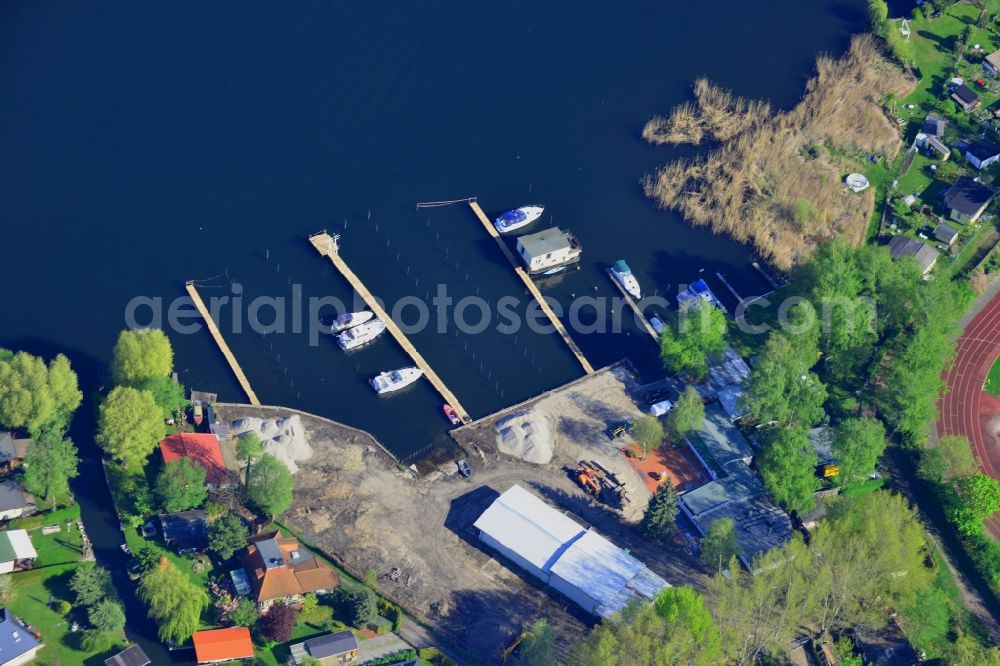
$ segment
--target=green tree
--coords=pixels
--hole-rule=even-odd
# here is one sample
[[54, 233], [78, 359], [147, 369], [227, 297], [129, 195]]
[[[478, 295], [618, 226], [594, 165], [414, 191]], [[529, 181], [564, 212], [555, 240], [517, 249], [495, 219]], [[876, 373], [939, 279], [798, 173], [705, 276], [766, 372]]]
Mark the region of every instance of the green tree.
[[81, 647], [88, 652], [107, 652], [114, 644], [118, 637], [116, 635], [97, 629], [91, 629], [83, 632], [81, 640]]
[[644, 513], [641, 524], [642, 531], [649, 537], [660, 540], [665, 540], [669, 539], [675, 524], [675, 520], [679, 509], [679, 496], [671, 479], [667, 478], [657, 489], [650, 501]]
[[797, 424], [810, 428], [824, 416], [823, 406], [827, 395], [826, 387], [817, 375], [810, 370], [818, 358], [818, 352], [813, 345], [805, 344], [805, 338], [793, 341], [783, 333], [775, 331], [770, 334], [758, 359], [746, 381], [743, 406], [750, 418], [759, 423], [776, 422], [781, 425]]
[[726, 322], [724, 314], [719, 309], [708, 303], [699, 302], [681, 313], [678, 324], [674, 327], [666, 326], [660, 335], [660, 357], [666, 369], [674, 373], [688, 375], [695, 379], [702, 379], [708, 373], [708, 363], [711, 359], [721, 357], [725, 350], [726, 342]]
[[159, 407], [164, 418], [171, 418], [175, 414], [182, 411], [187, 404], [185, 397], [185, 389], [183, 385], [167, 376], [154, 376], [144, 378], [131, 385], [135, 388], [147, 391], [153, 396], [154, 400]]
[[719, 570], [739, 554], [739, 545], [734, 522], [731, 518], [721, 518], [715, 520], [710, 524], [709, 529], [702, 541], [701, 548], [701, 558], [708, 566], [715, 570]]
[[693, 386], [688, 386], [680, 395], [673, 409], [667, 416], [667, 426], [672, 438], [679, 439], [699, 430], [703, 425], [705, 417], [705, 409], [701, 397]]
[[872, 418], [852, 418], [843, 421], [834, 429], [833, 452], [839, 468], [838, 484], [842, 486], [851, 486], [865, 481], [872, 473], [887, 444], [884, 427], [880, 421]]
[[37, 497], [42, 497], [54, 510], [59, 502], [68, 502], [70, 497], [69, 481], [78, 475], [78, 464], [77, 449], [71, 440], [62, 436], [59, 431], [45, 429], [28, 445], [23, 466], [25, 471], [21, 481], [26, 490]]
[[808, 431], [800, 426], [773, 430], [768, 433], [762, 452], [755, 461], [765, 486], [775, 501], [788, 510], [803, 512], [811, 511], [815, 504], [812, 493], [819, 488], [819, 480], [815, 475], [815, 468], [818, 463], [818, 458], [808, 436]]
[[943, 655], [943, 662], [945, 666], [1000, 666], [1000, 647], [994, 646], [985, 646], [973, 637], [967, 634], [960, 634], [953, 642], [949, 644]]
[[237, 458], [245, 463], [245, 468], [244, 485], [248, 485], [250, 470], [254, 463], [263, 455], [264, 451], [261, 440], [256, 432], [247, 432], [239, 437], [236, 448]]
[[203, 504], [207, 496], [207, 490], [205, 484], [206, 473], [202, 466], [189, 458], [181, 458], [166, 463], [157, 476], [155, 484], [155, 493], [161, 505], [165, 511], [171, 513], [199, 507]]
[[542, 618], [536, 621], [527, 632], [527, 636], [518, 649], [517, 657], [514, 663], [518, 666], [548, 666], [557, 663], [556, 644], [556, 635], [546, 619]]
[[268, 516], [277, 516], [284, 512], [291, 504], [294, 480], [288, 468], [278, 460], [269, 454], [263, 453], [250, 470], [247, 482], [247, 496], [250, 503], [258, 510]]
[[349, 598], [349, 602], [351, 617], [351, 625], [355, 627], [362, 628], [375, 619], [377, 615], [377, 597], [373, 591], [367, 588], [361, 588], [351, 593]]
[[126, 619], [124, 611], [120, 603], [111, 599], [104, 599], [94, 604], [88, 608], [88, 619], [90, 623], [95, 629], [115, 634], [120, 634], [124, 629]]
[[961, 533], [968, 535], [974, 535], [982, 532], [984, 520], [1000, 510], [1000, 482], [984, 474], [978, 473], [959, 480], [956, 485], [958, 496], [949, 513]]
[[972, 453], [971, 444], [967, 438], [960, 436], [946, 435], [939, 438], [937, 449], [941, 454], [945, 472], [946, 478], [957, 479], [974, 475], [978, 468]]
[[636, 420], [631, 435], [639, 442], [643, 449], [644, 453], [657, 449], [661, 444], [665, 437], [664, 429], [658, 418], [651, 415], [643, 415]]
[[869, 19], [874, 30], [877, 33], [881, 32], [887, 21], [888, 15], [888, 7], [885, 0], [868, 0], [868, 9]]
[[196, 585], [182, 572], [163, 557], [158, 565], [143, 574], [138, 589], [138, 596], [148, 607], [148, 615], [157, 625], [160, 640], [172, 645], [179, 645], [190, 638], [193, 633], [199, 628], [201, 613], [208, 604], [208, 598], [204, 589]]
[[173, 351], [169, 340], [162, 330], [156, 329], [138, 329], [121, 331], [113, 352], [112, 373], [116, 384], [132, 384], [150, 377], [165, 377], [171, 373], [173, 365]]
[[79, 389], [77, 375], [72, 369], [68, 358], [59, 353], [49, 364], [47, 382], [54, 404], [54, 417], [56, 424], [63, 426], [68, 424], [72, 415], [82, 402], [82, 393]]
[[26, 428], [34, 437], [45, 427], [61, 431], [68, 424], [69, 418], [82, 401], [82, 395], [77, 387], [77, 379], [66, 357], [60, 354], [47, 367], [42, 359], [23, 352], [14, 353], [0, 348], [0, 425], [12, 428]]
[[222, 560], [227, 560], [231, 557], [240, 549], [246, 545], [246, 539], [248, 535], [248, 529], [239, 517], [230, 512], [211, 523], [209, 530], [209, 547], [218, 554]]
[[162, 415], [151, 394], [147, 391], [142, 391], [129, 387], [115, 387], [102, 404], [99, 411], [99, 431], [96, 439], [106, 453], [126, 466], [142, 466], [159, 441], [165, 437], [166, 431]]
[[604, 621], [593, 629], [587, 639], [575, 649], [568, 663], [578, 666], [603, 666], [614, 663], [623, 666], [645, 666], [651, 664], [670, 666], [706, 666], [718, 664], [721, 658], [720, 633], [702, 599], [695, 591], [685, 587], [670, 587], [660, 592], [652, 605], [635, 599], [613, 619]]
[[74, 592], [77, 605], [90, 607], [105, 599], [117, 599], [117, 595], [109, 572], [105, 569], [91, 563], [87, 563], [77, 568], [70, 580], [69, 587]]
[[245, 597], [240, 599], [236, 606], [229, 615], [229, 621], [232, 626], [238, 626], [249, 627], [254, 625], [258, 619], [259, 615], [257, 605], [251, 600]]

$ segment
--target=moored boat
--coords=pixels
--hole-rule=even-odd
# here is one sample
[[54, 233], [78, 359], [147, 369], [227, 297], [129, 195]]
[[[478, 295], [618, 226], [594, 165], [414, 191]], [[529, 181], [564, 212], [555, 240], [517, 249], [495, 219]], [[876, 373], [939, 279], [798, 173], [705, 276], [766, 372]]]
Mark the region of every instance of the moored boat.
[[617, 260], [610, 270], [612, 276], [622, 287], [627, 293], [637, 300], [641, 299], [641, 288], [636, 278], [625, 260]]
[[456, 411], [450, 404], [445, 403], [443, 406], [443, 411], [445, 415], [448, 419], [452, 425], [457, 425], [461, 423], [461, 420]]
[[415, 382], [423, 375], [423, 371], [415, 367], [409, 367], [381, 373], [370, 379], [369, 382], [373, 389], [380, 395], [401, 389]]
[[353, 327], [338, 334], [337, 339], [339, 346], [346, 351], [356, 349], [372, 341], [380, 335], [386, 328], [386, 324], [377, 318], [372, 321]]
[[372, 319], [375, 314], [370, 311], [355, 312], [343, 313], [337, 317], [331, 327], [331, 333], [337, 333], [346, 330], [364, 323]]
[[203, 406], [201, 400], [194, 400], [192, 408], [192, 415], [193, 421], [196, 426], [200, 426], [203, 421]]
[[544, 207], [539, 205], [529, 205], [505, 212], [496, 219], [494, 224], [498, 232], [502, 234], [511, 232], [524, 227], [538, 219], [544, 213]]
[[702, 278], [689, 285], [687, 289], [682, 290], [677, 297], [679, 308], [684, 309], [696, 303], [701, 302], [708, 303], [726, 311], [724, 307], [707, 284]]

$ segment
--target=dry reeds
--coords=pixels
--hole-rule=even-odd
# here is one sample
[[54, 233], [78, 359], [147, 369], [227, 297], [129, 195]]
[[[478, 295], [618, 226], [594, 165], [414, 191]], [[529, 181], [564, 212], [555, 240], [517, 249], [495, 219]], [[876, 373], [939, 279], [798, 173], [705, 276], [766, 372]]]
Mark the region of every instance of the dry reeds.
[[[840, 153], [879, 152], [890, 158], [900, 149], [898, 129], [880, 107], [886, 94], [902, 94], [912, 87], [914, 80], [886, 58], [870, 34], [855, 37], [847, 54], [839, 59], [819, 57], [816, 76], [808, 83], [802, 101], [787, 113], [773, 113], [768, 103], [740, 99], [702, 79], [695, 84], [695, 102], [679, 105], [668, 117], [649, 120], [642, 134], [651, 143], [698, 143], [709, 137], [721, 144], [703, 156], [670, 164], [643, 178], [644, 191], [662, 207], [679, 211], [694, 225], [706, 225], [751, 244], [783, 270], [811, 254], [817, 244], [832, 237], [842, 237], [854, 244], [862, 241], [874, 201], [871, 190], [861, 196], [845, 192], [840, 182], [846, 166]], [[825, 145], [836, 150], [810, 150]]]

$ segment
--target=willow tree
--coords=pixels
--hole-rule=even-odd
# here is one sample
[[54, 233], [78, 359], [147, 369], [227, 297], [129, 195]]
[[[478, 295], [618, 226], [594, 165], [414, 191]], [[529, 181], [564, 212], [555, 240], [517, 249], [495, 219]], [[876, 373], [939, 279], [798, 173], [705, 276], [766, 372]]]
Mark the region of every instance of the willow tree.
[[204, 589], [194, 584], [190, 578], [170, 563], [166, 557], [162, 557], [158, 565], [145, 573], [142, 577], [138, 590], [138, 596], [148, 607], [148, 616], [158, 624], [158, 635], [161, 640], [172, 645], [178, 645], [188, 640], [200, 625], [201, 613], [208, 604], [208, 598]]
[[122, 330], [114, 348], [112, 366], [113, 376], [117, 384], [129, 384], [141, 381], [151, 377], [164, 377], [170, 374], [173, 366], [173, 351], [169, 340], [162, 330], [155, 329]]
[[160, 409], [153, 397], [148, 391], [142, 391], [129, 387], [115, 387], [99, 409], [99, 430], [96, 439], [106, 453], [127, 467], [142, 465], [161, 439], [165, 438], [166, 430]]

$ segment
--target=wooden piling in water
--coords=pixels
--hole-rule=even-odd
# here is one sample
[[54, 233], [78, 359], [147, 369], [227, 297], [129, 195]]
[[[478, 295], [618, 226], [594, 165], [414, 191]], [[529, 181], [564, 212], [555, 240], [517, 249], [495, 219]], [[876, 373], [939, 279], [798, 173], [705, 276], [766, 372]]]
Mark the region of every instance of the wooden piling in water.
[[646, 318], [633, 298], [614, 277], [610, 268], [605, 269], [612, 282], [622, 294], [625, 300], [633, 310], [636, 316], [641, 323], [646, 332], [659, 344], [659, 337], [655, 330]]
[[324, 231], [309, 236], [309, 241], [320, 255], [328, 257], [334, 265], [372, 310], [376, 317], [385, 323], [387, 329], [403, 350], [407, 352], [417, 367], [421, 369], [426, 377], [446, 402], [452, 406], [463, 423], [469, 423], [471, 419], [456, 397], [408, 339], [398, 326], [385, 311], [374, 296], [340, 256], [335, 237]]
[[501, 250], [511, 263], [517, 274], [522, 280], [552, 324], [588, 375], [593, 374], [594, 369], [586, 358], [577, 344], [572, 338], [562, 323], [548, 304], [531, 278], [511, 251], [502, 237], [482, 210], [477, 201], [473, 199], [469, 201], [469, 206], [488, 232], [496, 241]]
[[206, 323], [208, 329], [244, 391], [252, 405], [261, 406], [260, 402], [252, 388], [246, 375], [238, 363], [223, 337], [216, 323], [212, 318], [210, 312], [201, 298], [192, 280], [186, 283], [186, 290]]

